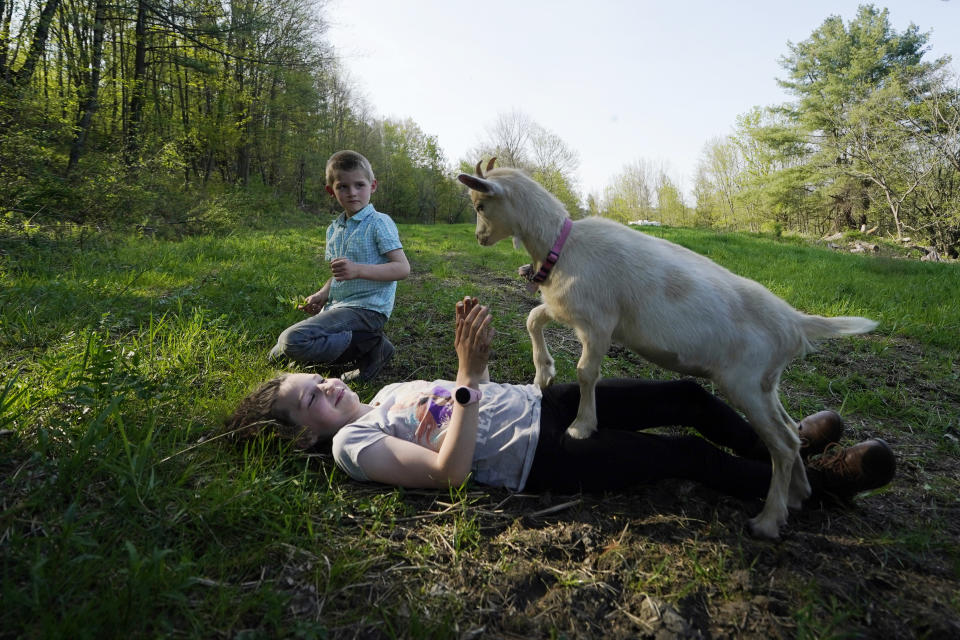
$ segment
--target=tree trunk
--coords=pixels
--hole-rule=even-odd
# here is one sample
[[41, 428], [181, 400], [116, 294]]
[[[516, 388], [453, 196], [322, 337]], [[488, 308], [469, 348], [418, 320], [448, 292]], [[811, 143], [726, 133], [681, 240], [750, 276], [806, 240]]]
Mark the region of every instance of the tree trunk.
[[129, 121], [126, 144], [126, 162], [129, 167], [138, 159], [140, 149], [146, 86], [145, 85], [146, 63], [146, 27], [147, 5], [145, 0], [138, 0], [135, 30], [135, 50], [134, 71], [131, 94]]
[[94, 114], [98, 106], [98, 97], [105, 26], [105, 18], [106, 0], [96, 0], [93, 35], [93, 44], [87, 85], [81, 89], [85, 94], [80, 103], [75, 137], [71, 147], [66, 173], [68, 176], [76, 165], [82, 153]]
[[10, 76], [10, 70], [8, 66], [8, 45], [10, 38], [10, 29], [12, 17], [12, 11], [13, 7], [12, 2], [9, 4], [4, 0], [0, 0], [0, 78], [5, 83], [9, 82]]
[[17, 89], [25, 87], [31, 79], [35, 68], [45, 49], [50, 25], [56, 11], [60, 4], [60, 0], [47, 0], [39, 18], [36, 30], [23, 65], [10, 75], [12, 86]]

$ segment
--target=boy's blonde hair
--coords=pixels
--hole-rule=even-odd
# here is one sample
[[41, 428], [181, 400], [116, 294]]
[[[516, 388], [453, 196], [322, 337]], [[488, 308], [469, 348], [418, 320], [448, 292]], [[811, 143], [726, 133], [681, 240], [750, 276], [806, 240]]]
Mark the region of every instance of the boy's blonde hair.
[[332, 186], [336, 178], [337, 173], [343, 171], [348, 171], [361, 170], [365, 173], [368, 180], [373, 183], [375, 177], [370, 162], [360, 153], [350, 150], [343, 150], [335, 153], [328, 159], [325, 170], [326, 186]]

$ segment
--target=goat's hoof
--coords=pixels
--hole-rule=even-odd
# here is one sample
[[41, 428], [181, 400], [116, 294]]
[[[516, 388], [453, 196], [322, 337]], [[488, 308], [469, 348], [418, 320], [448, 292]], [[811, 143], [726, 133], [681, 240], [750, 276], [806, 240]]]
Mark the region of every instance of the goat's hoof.
[[547, 373], [543, 374], [537, 373], [533, 382], [542, 389], [546, 388], [552, 384], [555, 375], [551, 366], [551, 370]]
[[754, 537], [774, 540], [778, 540], [780, 527], [776, 522], [772, 522], [762, 519], [762, 515], [748, 520], [748, 528], [750, 532]]
[[794, 504], [795, 503], [801, 504], [813, 494], [811, 488], [808, 484], [804, 486], [791, 486], [788, 495], [788, 502], [792, 509]]
[[789, 509], [794, 510], [801, 510], [805, 500], [810, 497], [811, 491], [809, 487], [794, 490], [792, 487], [789, 493], [787, 503]]
[[577, 439], [585, 439], [591, 436], [596, 430], [596, 426], [579, 425], [575, 423], [568, 428], [566, 433], [572, 438]]

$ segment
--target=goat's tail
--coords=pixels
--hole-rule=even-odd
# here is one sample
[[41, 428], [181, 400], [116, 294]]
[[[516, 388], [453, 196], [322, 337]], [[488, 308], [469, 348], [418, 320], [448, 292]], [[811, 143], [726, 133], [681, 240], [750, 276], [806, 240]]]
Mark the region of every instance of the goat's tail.
[[873, 330], [879, 323], [868, 318], [851, 316], [828, 317], [813, 315], [804, 315], [801, 324], [805, 337], [809, 340], [866, 333]]

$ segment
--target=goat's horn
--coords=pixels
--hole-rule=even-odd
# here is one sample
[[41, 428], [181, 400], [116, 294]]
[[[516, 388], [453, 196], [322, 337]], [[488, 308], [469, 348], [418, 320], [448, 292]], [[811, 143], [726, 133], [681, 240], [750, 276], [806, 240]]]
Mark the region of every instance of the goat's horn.
[[494, 162], [495, 162], [497, 158], [496, 157], [492, 157], [489, 161], [487, 165], [486, 169], [489, 173], [494, 167]]
[[481, 168], [482, 158], [477, 164], [475, 170], [478, 177], [483, 178], [484, 178]]

